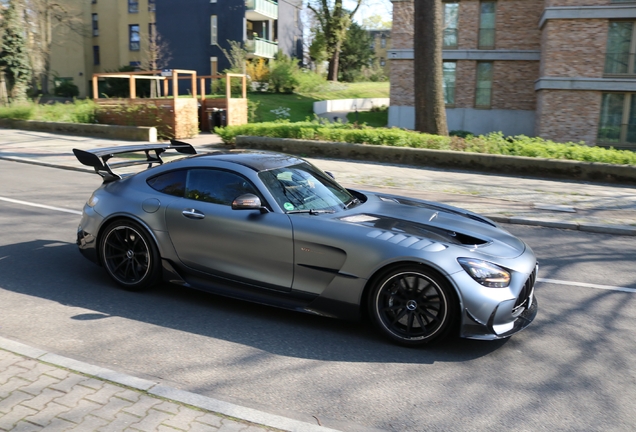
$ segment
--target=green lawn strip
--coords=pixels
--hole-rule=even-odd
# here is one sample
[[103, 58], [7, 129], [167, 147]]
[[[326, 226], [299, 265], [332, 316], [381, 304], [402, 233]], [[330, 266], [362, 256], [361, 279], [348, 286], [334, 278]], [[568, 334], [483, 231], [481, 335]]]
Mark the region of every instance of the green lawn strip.
[[361, 125], [365, 124], [372, 127], [386, 127], [388, 123], [388, 111], [360, 111], [356, 114], [354, 111], [346, 115], [349, 122], [355, 123], [356, 122]]

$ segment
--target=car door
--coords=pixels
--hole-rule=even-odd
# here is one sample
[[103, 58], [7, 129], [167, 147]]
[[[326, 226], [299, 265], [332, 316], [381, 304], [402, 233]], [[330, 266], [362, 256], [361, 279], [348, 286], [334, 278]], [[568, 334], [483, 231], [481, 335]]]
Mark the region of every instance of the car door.
[[237, 196], [247, 193], [260, 194], [250, 181], [236, 173], [218, 169], [198, 169], [188, 169], [184, 197], [173, 201], [166, 207], [166, 222], [169, 234], [178, 256], [183, 264], [191, 268], [225, 278], [285, 291], [291, 290], [293, 275], [293, 239], [291, 223], [288, 215], [280, 213], [262, 213], [256, 210], [232, 210], [231, 203]]

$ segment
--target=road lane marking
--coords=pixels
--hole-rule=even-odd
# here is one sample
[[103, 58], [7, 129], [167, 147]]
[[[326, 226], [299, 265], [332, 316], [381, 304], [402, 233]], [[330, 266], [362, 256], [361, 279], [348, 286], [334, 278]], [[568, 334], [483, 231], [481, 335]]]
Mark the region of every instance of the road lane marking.
[[537, 278], [537, 282], [565, 285], [574, 286], [593, 288], [597, 289], [606, 290], [625, 292], [632, 293], [636, 293], [636, 288], [620, 287], [595, 284], [584, 283], [580, 282], [574, 282], [558, 280], [542, 278]]
[[51, 206], [35, 203], [18, 200], [13, 199], [4, 197], [0, 197], [0, 201], [4, 201], [17, 204], [41, 208], [52, 210], [69, 213], [77, 215], [81, 215], [82, 213], [81, 211]]

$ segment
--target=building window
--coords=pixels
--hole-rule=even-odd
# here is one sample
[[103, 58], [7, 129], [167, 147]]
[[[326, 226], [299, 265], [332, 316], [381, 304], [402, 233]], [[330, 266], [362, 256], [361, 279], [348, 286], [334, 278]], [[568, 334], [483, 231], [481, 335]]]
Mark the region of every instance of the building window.
[[496, 2], [492, 1], [482, 1], [480, 4], [480, 15], [479, 30], [478, 49], [493, 49], [495, 46], [495, 22]]
[[139, 25], [137, 24], [132, 24], [134, 25], [129, 25], [129, 50], [132, 51], [139, 51], [140, 49], [140, 40]]
[[477, 78], [476, 83], [475, 106], [477, 108], [490, 108], [491, 106], [492, 87], [493, 67], [493, 62], [477, 62]]
[[443, 79], [444, 101], [447, 106], [455, 106], [455, 98], [456, 76], [456, 62], [443, 62]]
[[91, 2], [92, 4], [96, 4], [97, 2], [97, 0], [92, 0]]
[[156, 10], [156, 0], [148, 0], [148, 11], [151, 12], [155, 12]]
[[140, 71], [141, 69], [141, 62], [139, 61], [130, 61], [129, 64], [130, 66], [135, 68], [135, 71]]
[[601, 113], [598, 136], [598, 142], [606, 144], [629, 143], [636, 143], [636, 93], [603, 93], [602, 98]]
[[381, 37], [381, 48], [386, 48], [386, 36], [383, 34]]
[[96, 65], [100, 65], [100, 50], [99, 46], [93, 46], [93, 64]]
[[386, 61], [385, 58], [381, 57], [380, 60], [380, 66], [384, 67], [386, 65]]
[[138, 13], [139, 11], [139, 7], [138, 0], [128, 0], [128, 12], [131, 13]]
[[636, 26], [634, 21], [616, 21], [608, 23], [609, 25], [604, 74], [636, 74], [635, 56], [636, 52]]
[[97, 13], [93, 13], [92, 16], [92, 33], [94, 37], [97, 36], [99, 36], [98, 21], [98, 15]]
[[459, 4], [456, 2], [445, 2], [443, 12], [443, 48], [457, 48], [458, 44], [458, 20]]
[[218, 41], [218, 32], [217, 19], [217, 15], [211, 15], [211, 45], [216, 45]]

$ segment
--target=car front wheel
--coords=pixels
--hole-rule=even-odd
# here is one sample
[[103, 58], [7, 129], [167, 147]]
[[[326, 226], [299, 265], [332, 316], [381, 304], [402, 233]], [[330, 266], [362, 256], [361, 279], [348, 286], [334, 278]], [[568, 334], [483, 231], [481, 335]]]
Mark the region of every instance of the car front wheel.
[[399, 344], [409, 346], [423, 345], [446, 335], [451, 329], [457, 314], [457, 303], [454, 293], [445, 280], [435, 272], [420, 266], [409, 265], [390, 270], [378, 278], [374, 285], [369, 298], [369, 306], [370, 315], [376, 326], [393, 341]]
[[160, 268], [158, 251], [152, 239], [140, 225], [132, 221], [120, 220], [109, 225], [104, 232], [101, 243], [101, 254], [102, 264], [112, 279], [125, 289], [131, 291], [138, 291], [152, 286], [158, 279]]

